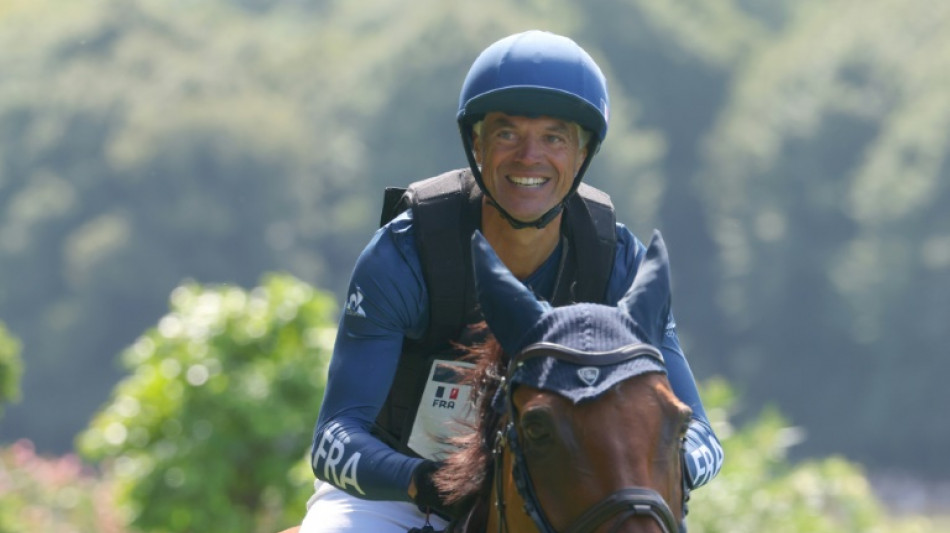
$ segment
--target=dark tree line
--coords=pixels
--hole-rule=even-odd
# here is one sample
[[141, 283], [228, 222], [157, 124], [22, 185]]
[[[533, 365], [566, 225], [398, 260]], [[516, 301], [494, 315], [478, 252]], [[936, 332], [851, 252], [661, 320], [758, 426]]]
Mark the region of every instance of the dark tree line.
[[752, 405], [775, 403], [808, 433], [800, 453], [843, 452], [870, 465], [948, 474], [940, 445], [950, 440], [950, 425], [934, 423], [926, 407], [940, 401], [950, 318], [950, 94], [945, 73], [950, 71], [950, 8], [936, 0], [732, 2], [603, 1], [534, 3], [492, 0], [472, 5], [430, 1], [395, 6], [388, 2], [227, 1], [190, 3], [104, 1], [66, 8], [60, 1], [18, 2], [0, 20], [0, 318], [23, 344], [23, 401], [7, 408], [0, 430], [4, 442], [26, 436], [48, 451], [66, 450], [122, 373], [115, 356], [164, 314], [170, 291], [184, 280], [252, 286], [265, 271], [286, 271], [340, 296], [352, 263], [374, 228], [384, 185], [403, 184], [465, 163], [453, 122], [459, 85], [479, 49], [505, 34], [537, 26], [569, 34], [590, 50], [606, 71], [612, 90], [610, 134], [589, 175], [592, 183], [610, 192], [624, 221], [640, 236], [658, 226], [671, 246], [679, 327], [697, 377], [725, 376]]

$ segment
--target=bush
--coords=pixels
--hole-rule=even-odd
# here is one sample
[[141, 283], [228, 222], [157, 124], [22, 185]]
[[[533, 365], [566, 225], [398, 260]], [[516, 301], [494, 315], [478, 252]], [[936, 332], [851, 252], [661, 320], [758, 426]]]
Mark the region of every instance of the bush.
[[787, 450], [803, 439], [801, 431], [793, 427], [774, 409], [766, 408], [752, 421], [735, 432], [728, 422], [727, 415], [737, 402], [734, 393], [724, 381], [712, 380], [703, 387], [704, 402], [724, 448], [726, 459], [720, 475], [708, 485], [693, 492], [688, 522], [690, 533], [802, 533], [838, 533], [846, 531], [867, 533], [932, 531], [940, 529], [931, 519], [920, 517], [901, 519], [888, 518], [859, 466], [839, 456], [791, 464], [787, 459]]
[[171, 311], [121, 355], [131, 374], [115, 387], [111, 401], [100, 411], [77, 442], [82, 453], [114, 471], [118, 505], [131, 525], [145, 531], [221, 531], [232, 532], [276, 530], [301, 520], [312, 481], [307, 453], [324, 386], [327, 366], [335, 332], [335, 308], [330, 297], [289, 276], [272, 275], [250, 292], [230, 286], [205, 287], [189, 282], [172, 291]]

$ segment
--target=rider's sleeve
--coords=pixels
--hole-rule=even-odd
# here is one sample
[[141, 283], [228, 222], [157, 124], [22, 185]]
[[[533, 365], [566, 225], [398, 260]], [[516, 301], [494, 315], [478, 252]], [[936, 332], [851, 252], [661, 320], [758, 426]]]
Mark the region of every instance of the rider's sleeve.
[[329, 369], [325, 392], [314, 434], [311, 451], [311, 466], [316, 477], [358, 497], [375, 500], [408, 500], [407, 490], [413, 470], [421, 460], [397, 452], [370, 433], [370, 429], [387, 396], [395, 374], [404, 336], [419, 338], [427, 320], [427, 297], [411, 230], [411, 215], [406, 213], [378, 231], [359, 257], [352, 274]]
[[[718, 474], [724, 459], [722, 447], [711, 426], [702, 403], [694, 377], [680, 344], [675, 329], [675, 321], [671, 312], [663, 342], [660, 348], [665, 360], [670, 383], [676, 396], [693, 410], [693, 414], [687, 433], [684, 452], [684, 459], [687, 481], [690, 488], [696, 488], [705, 484]], [[608, 286], [608, 303], [614, 304], [620, 300], [632, 283], [646, 250], [645, 246], [625, 227], [617, 223], [617, 245], [615, 265]]]

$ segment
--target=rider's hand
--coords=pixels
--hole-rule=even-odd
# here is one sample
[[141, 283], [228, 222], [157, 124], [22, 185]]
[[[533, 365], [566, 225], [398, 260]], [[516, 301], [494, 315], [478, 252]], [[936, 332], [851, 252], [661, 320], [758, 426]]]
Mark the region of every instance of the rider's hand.
[[409, 487], [409, 495], [413, 502], [417, 504], [423, 510], [428, 509], [449, 520], [456, 518], [461, 510], [457, 505], [449, 505], [443, 502], [441, 495], [432, 478], [433, 474], [440, 468], [441, 464], [430, 460], [424, 460], [414, 469], [412, 480]]

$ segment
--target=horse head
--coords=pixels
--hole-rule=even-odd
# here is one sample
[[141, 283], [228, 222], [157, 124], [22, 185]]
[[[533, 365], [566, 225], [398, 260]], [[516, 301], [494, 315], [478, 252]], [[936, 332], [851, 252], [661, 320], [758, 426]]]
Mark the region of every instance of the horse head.
[[[483, 462], [490, 471], [483, 475], [482, 504], [474, 503], [475, 512], [487, 513], [487, 531], [598, 532], [678, 531], [684, 512], [680, 450], [691, 410], [672, 393], [660, 349], [670, 308], [670, 279], [666, 248], [658, 232], [654, 235], [631, 288], [616, 306], [582, 303], [555, 308], [540, 300], [508, 271], [478, 231], [471, 242], [479, 304], [488, 327], [500, 346], [499, 366], [475, 379], [485, 384], [485, 376], [498, 375], [495, 385], [480, 399], [483, 423], [475, 440], [490, 457]], [[446, 469], [471, 461], [471, 452], [463, 452]], [[467, 523], [482, 527], [485, 522], [470, 515]]]

